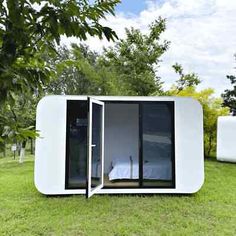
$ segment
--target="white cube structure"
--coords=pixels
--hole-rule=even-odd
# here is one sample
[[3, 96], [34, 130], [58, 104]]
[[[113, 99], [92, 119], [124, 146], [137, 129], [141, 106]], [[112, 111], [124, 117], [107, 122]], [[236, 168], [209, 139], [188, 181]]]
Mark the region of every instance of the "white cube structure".
[[203, 134], [203, 115], [202, 108], [198, 101], [191, 98], [177, 97], [141, 97], [111, 96], [47, 96], [40, 101], [37, 107], [36, 128], [40, 133], [40, 137], [36, 140], [35, 163], [35, 185], [40, 192], [47, 195], [57, 194], [85, 194], [88, 198], [95, 194], [112, 194], [179, 193], [187, 194], [197, 192], [201, 187], [204, 181]]
[[217, 160], [221, 161], [230, 162], [235, 162], [236, 164], [236, 116], [220, 116], [219, 118], [218, 116], [217, 133]]

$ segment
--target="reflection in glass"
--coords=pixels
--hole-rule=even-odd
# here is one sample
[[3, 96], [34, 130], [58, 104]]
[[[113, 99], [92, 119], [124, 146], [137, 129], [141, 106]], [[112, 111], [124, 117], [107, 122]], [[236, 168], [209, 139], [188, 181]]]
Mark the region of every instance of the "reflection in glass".
[[142, 106], [142, 128], [143, 132], [142, 136], [143, 148], [143, 181], [142, 185], [146, 187], [164, 187], [173, 186], [173, 176], [172, 169], [173, 161], [172, 163], [173, 147], [172, 139], [173, 137], [173, 103], [144, 103]]
[[86, 188], [86, 181], [87, 175], [86, 177], [87, 153], [87, 101], [67, 100], [67, 131], [66, 154], [66, 188]]
[[99, 185], [101, 184], [101, 151], [102, 129], [102, 106], [98, 104], [93, 103], [92, 106], [92, 161], [91, 178], [92, 176], [91, 183], [91, 187], [94, 188]]

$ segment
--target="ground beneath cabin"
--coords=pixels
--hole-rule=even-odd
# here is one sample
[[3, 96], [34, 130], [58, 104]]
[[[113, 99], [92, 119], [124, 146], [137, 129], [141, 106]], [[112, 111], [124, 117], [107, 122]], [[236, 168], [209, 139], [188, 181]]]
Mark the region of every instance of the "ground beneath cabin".
[[83, 196], [51, 197], [46, 197], [37, 192], [34, 186], [33, 179], [33, 166], [34, 162], [32, 156], [28, 156], [25, 163], [19, 164], [11, 158], [0, 158], [0, 235], [71, 235], [114, 235], [118, 236], [129, 235], [223, 235], [236, 235], [236, 164], [223, 163], [219, 163], [213, 160], [209, 160], [205, 161], [205, 173], [206, 177], [204, 186], [199, 192], [191, 196], [171, 195], [149, 195], [145, 196], [135, 195], [121, 195], [117, 196], [107, 195], [97, 195], [88, 200]]

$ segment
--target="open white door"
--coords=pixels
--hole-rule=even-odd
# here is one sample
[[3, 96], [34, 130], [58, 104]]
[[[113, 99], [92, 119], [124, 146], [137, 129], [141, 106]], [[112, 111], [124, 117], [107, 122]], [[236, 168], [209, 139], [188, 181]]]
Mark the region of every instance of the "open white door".
[[104, 103], [90, 97], [88, 99], [88, 143], [87, 150], [88, 148], [87, 163], [87, 182], [86, 197], [88, 198], [99, 191], [103, 187], [104, 169]]

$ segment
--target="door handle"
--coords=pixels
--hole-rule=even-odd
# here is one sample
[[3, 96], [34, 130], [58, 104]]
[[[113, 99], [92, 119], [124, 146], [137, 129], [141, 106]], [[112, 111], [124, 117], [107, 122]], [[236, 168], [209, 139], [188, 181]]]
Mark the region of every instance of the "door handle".
[[96, 147], [96, 144], [92, 144], [91, 147]]

